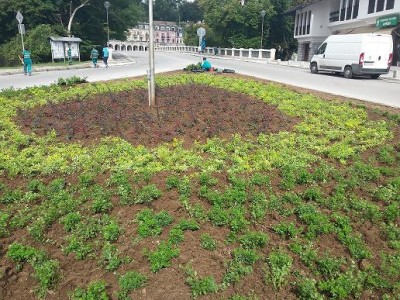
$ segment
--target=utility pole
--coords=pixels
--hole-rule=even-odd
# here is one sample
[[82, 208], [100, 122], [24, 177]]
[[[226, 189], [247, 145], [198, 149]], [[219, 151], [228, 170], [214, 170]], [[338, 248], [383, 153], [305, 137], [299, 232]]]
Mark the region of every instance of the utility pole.
[[156, 104], [155, 93], [155, 76], [154, 55], [154, 38], [153, 17], [153, 0], [149, 0], [151, 1], [148, 1], [149, 9], [149, 63], [148, 78], [149, 100], [149, 106], [155, 106]]
[[110, 5], [111, 5], [109, 1], [105, 1], [104, 4], [105, 9], [106, 7], [107, 19], [107, 48], [109, 45], [109, 39], [110, 41], [109, 32], [109, 9]]
[[264, 19], [266, 12], [265, 10], [262, 10], [260, 13], [262, 19], [261, 34], [260, 49], [264, 48], [263, 47], [263, 39], [264, 23]]

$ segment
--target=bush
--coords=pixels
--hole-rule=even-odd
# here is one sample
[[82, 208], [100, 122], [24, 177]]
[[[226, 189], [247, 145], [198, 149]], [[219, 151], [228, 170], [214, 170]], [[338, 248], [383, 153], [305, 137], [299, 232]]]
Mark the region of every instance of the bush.
[[[25, 39], [25, 48], [28, 47], [32, 54], [33, 63], [47, 62], [51, 62], [51, 49], [49, 41], [49, 36], [56, 34], [50, 25], [42, 24], [26, 32]], [[0, 66], [17, 66], [21, 64], [18, 57], [22, 51], [21, 39], [19, 33], [7, 43], [0, 47]]]

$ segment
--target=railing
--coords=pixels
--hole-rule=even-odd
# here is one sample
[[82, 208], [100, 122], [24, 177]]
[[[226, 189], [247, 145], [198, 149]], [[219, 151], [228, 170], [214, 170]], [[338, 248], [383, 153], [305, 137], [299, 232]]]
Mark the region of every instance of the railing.
[[184, 52], [211, 55], [225, 56], [241, 58], [264, 59], [271, 61], [275, 60], [276, 49], [255, 49], [249, 48], [251, 49], [237, 48], [220, 48], [206, 47], [203, 52], [199, 52], [199, 48], [196, 46], [156, 46], [155, 49], [157, 51], [165, 51]]

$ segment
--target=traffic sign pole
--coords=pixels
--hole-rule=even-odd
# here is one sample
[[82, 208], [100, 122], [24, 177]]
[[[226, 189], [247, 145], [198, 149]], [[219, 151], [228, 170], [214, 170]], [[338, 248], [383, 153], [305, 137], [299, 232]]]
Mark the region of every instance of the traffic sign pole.
[[203, 37], [205, 36], [206, 32], [206, 31], [203, 27], [199, 27], [197, 30], [197, 34], [199, 37], [199, 52], [203, 51], [202, 50], [202, 45]]
[[23, 16], [20, 11], [18, 11], [16, 17], [17, 20], [19, 24], [18, 23], [18, 28], [21, 35], [22, 47], [23, 51], [25, 50], [24, 45], [24, 43], [23, 36], [25, 32], [24, 27], [22, 23], [23, 19]]

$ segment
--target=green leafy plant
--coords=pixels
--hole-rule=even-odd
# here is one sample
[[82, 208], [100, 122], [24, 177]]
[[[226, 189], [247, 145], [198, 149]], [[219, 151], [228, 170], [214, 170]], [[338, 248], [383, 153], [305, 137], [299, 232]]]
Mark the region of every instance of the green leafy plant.
[[239, 242], [244, 249], [249, 249], [262, 248], [267, 244], [268, 240], [268, 236], [264, 233], [263, 232], [249, 231], [241, 236], [239, 239]]
[[153, 201], [159, 198], [162, 194], [161, 192], [155, 185], [151, 184], [152, 185], [145, 186], [137, 191], [137, 193], [135, 197], [134, 203], [139, 204], [149, 204]]
[[102, 281], [94, 281], [89, 284], [86, 290], [82, 288], [78, 288], [73, 292], [71, 296], [72, 300], [108, 300], [111, 298], [107, 295], [106, 288], [106, 282], [101, 280]]
[[107, 241], [112, 242], [117, 240], [121, 232], [121, 229], [117, 221], [113, 220], [110, 220], [110, 222], [104, 226], [103, 226], [102, 230], [103, 238]]
[[44, 298], [47, 293], [50, 289], [54, 287], [59, 280], [60, 272], [59, 265], [58, 261], [49, 259], [44, 251], [39, 250], [33, 247], [15, 243], [10, 245], [6, 255], [18, 264], [17, 268], [21, 268], [23, 263], [27, 262], [33, 267], [34, 271], [34, 277], [39, 281], [39, 286], [37, 292], [39, 297]]
[[281, 250], [275, 250], [269, 254], [268, 259], [268, 263], [270, 275], [267, 277], [272, 283], [274, 289], [280, 289], [284, 285], [287, 278], [290, 273], [293, 263], [293, 259], [290, 255], [285, 252]]
[[300, 281], [296, 283], [297, 293], [299, 297], [299, 299], [306, 300], [322, 300], [325, 298], [318, 291], [317, 287], [317, 283], [315, 279], [305, 278]]
[[130, 292], [136, 289], [140, 288], [144, 286], [148, 280], [148, 277], [138, 272], [134, 271], [129, 271], [123, 275], [120, 276], [118, 280], [119, 287], [119, 291], [117, 292], [117, 296], [119, 300], [124, 300], [131, 299], [128, 295]]
[[207, 250], [212, 251], [216, 249], [217, 248], [217, 244], [216, 240], [212, 238], [209, 234], [205, 233], [200, 236], [200, 244], [202, 248]]
[[301, 229], [297, 228], [293, 222], [281, 222], [273, 227], [273, 230], [278, 234], [283, 237], [287, 239], [295, 238], [301, 231]]
[[178, 257], [180, 253], [180, 250], [172, 245], [166, 242], [162, 242], [157, 248], [155, 251], [153, 251], [145, 250], [144, 252], [148, 259], [150, 263], [150, 268], [152, 272], [158, 272], [160, 269], [168, 267], [171, 265], [171, 259]]
[[187, 276], [185, 283], [190, 287], [193, 298], [197, 298], [199, 296], [217, 292], [219, 288], [216, 282], [215, 281], [214, 277], [210, 276], [209, 276], [202, 278], [198, 278], [197, 272], [192, 269], [191, 266], [187, 267], [186, 266], [185, 272]]
[[56, 84], [60, 86], [73, 86], [78, 84], [87, 83], [86, 77], [81, 78], [83, 77], [75, 76], [76, 75], [66, 78], [65, 79], [60, 77], [57, 81]]
[[138, 214], [136, 220], [138, 223], [138, 233], [142, 238], [146, 237], [153, 236], [161, 234], [163, 228], [167, 226], [173, 222], [173, 217], [169, 215], [166, 211], [162, 211], [155, 215], [151, 209], [142, 209]]

